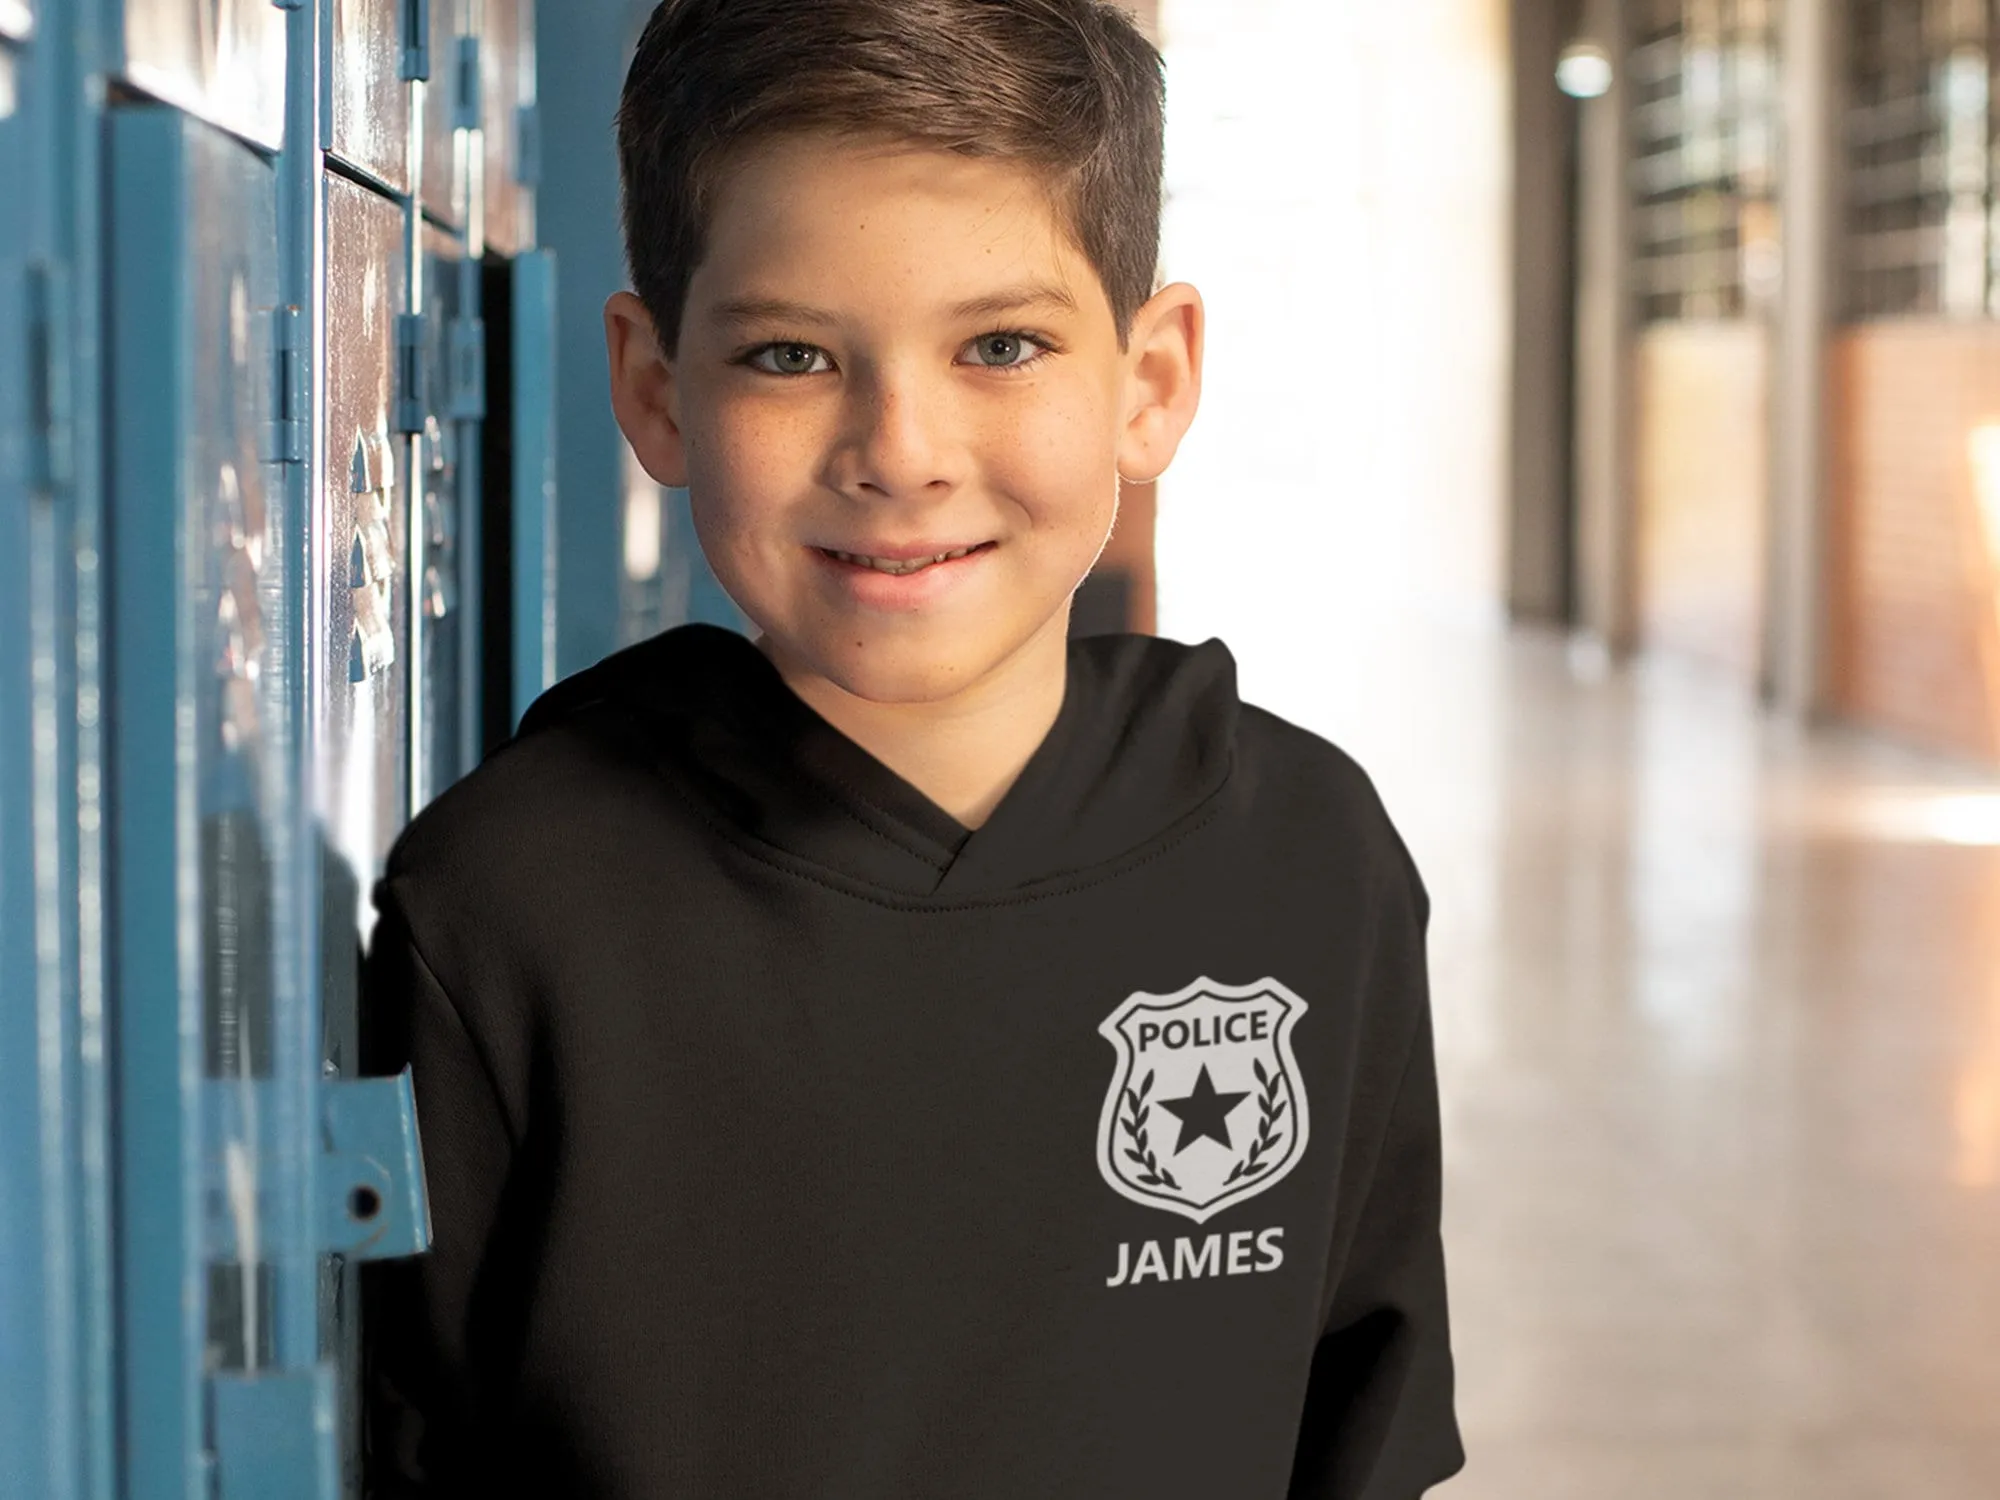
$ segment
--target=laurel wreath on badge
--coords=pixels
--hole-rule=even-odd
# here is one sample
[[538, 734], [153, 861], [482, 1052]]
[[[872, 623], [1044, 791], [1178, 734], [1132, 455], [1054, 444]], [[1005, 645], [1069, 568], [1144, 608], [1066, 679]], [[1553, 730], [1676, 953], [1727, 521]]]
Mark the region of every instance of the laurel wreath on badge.
[[1282, 1071], [1268, 1071], [1261, 1061], [1253, 1059], [1253, 1068], [1259, 1085], [1260, 1125], [1257, 1139], [1224, 1180], [1225, 1187], [1242, 1179], [1254, 1178], [1267, 1170], [1272, 1163], [1264, 1159], [1282, 1139], [1280, 1121], [1286, 1110], [1286, 1103], [1279, 1095], [1285, 1080]]
[[1134, 1143], [1125, 1149], [1125, 1156], [1143, 1170], [1136, 1174], [1138, 1182], [1151, 1187], [1164, 1186], [1178, 1191], [1179, 1185], [1169, 1170], [1159, 1164], [1149, 1141], [1150, 1106], [1145, 1102], [1154, 1083], [1155, 1073], [1149, 1070], [1136, 1091], [1128, 1086], [1124, 1091], [1124, 1102], [1130, 1113], [1121, 1119], [1121, 1126]]

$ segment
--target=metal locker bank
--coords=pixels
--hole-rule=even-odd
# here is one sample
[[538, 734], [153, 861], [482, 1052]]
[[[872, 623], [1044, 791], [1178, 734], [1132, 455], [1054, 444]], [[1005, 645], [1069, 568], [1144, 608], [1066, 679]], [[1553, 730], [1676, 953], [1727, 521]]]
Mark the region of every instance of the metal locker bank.
[[533, 0], [0, 0], [0, 1382], [0, 1500], [355, 1496], [360, 1493], [358, 1263], [425, 1249], [429, 1218], [409, 1079], [357, 1077], [356, 977], [382, 858], [406, 822], [504, 737], [554, 672], [554, 260], [536, 238]]

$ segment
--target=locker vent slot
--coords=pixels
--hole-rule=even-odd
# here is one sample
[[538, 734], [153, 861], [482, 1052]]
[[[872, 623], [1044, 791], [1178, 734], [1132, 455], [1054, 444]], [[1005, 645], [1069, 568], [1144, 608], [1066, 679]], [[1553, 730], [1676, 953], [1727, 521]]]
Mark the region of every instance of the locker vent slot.
[[538, 184], [541, 176], [541, 137], [538, 106], [534, 104], [525, 104], [518, 107], [516, 114], [517, 143], [516, 178], [519, 183], [532, 188]]
[[411, 81], [428, 80], [431, 74], [429, 48], [430, 28], [430, 0], [403, 0], [403, 51], [400, 77]]
[[450, 405], [448, 415], [458, 420], [483, 420], [485, 416], [486, 360], [485, 326], [481, 319], [453, 319], [449, 331], [450, 355]]
[[29, 486], [45, 494], [65, 489], [73, 482], [72, 452], [74, 428], [68, 343], [70, 323], [70, 285], [67, 267], [52, 263], [39, 263], [28, 268], [28, 331], [30, 343]]
[[401, 314], [396, 321], [397, 390], [395, 408], [395, 431], [406, 434], [421, 434], [428, 409], [424, 387], [424, 322], [422, 314]]
[[474, 130], [480, 127], [481, 79], [480, 38], [472, 35], [457, 38], [455, 81], [452, 122], [454, 130]]

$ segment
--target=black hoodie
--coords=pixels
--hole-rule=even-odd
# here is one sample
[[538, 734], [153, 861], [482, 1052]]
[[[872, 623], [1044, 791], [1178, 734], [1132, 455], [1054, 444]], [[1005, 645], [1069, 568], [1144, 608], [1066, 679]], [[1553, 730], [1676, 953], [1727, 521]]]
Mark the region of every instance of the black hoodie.
[[544, 695], [512, 742], [415, 820], [389, 857], [366, 974], [363, 1063], [374, 1073], [412, 1064], [435, 1239], [427, 1256], [366, 1268], [370, 1475], [385, 1495], [614, 1497], [618, 1500], [1019, 1499], [1409, 1500], [1460, 1468], [1439, 1228], [1438, 1112], [1424, 957], [1425, 890], [1364, 774], [1328, 742], [1238, 700], [1228, 649], [1128, 635], [1072, 640], [1060, 717], [985, 825], [971, 832], [809, 708], [744, 636], [690, 624], [623, 652]]

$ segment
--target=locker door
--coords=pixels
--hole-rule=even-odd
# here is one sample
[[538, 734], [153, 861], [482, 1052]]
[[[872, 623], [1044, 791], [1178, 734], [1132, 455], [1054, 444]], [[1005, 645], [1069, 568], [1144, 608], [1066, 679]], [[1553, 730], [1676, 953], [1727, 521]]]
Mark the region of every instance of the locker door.
[[[0, 1400], [0, 1452], [11, 1455], [12, 1476], [0, 1469], [0, 1497], [22, 1500], [48, 1492], [62, 1495], [56, 1462], [62, 1437], [50, 1430], [58, 1408], [45, 1381], [53, 1367], [44, 1252], [50, 1226], [44, 1168], [50, 1148], [41, 1118], [45, 1087], [38, 1065], [42, 966], [37, 954], [34, 735], [33, 510], [49, 503], [32, 473], [28, 439], [33, 415], [29, 264], [33, 249], [27, 211], [0, 214], [0, 1350], [9, 1379], [7, 1399]], [[0, 38], [0, 203], [29, 203], [29, 152], [53, 146], [30, 137], [21, 93], [26, 84], [27, 50]], [[25, 38], [29, 19], [24, 7], [0, 0], [0, 37]]]
[[79, 21], [70, 7], [0, 3], [0, 1371], [0, 1495], [9, 1500], [94, 1500], [107, 1493], [114, 1462], [110, 1111], [101, 943], [101, 758], [98, 688], [100, 572], [88, 566], [99, 553], [97, 468], [80, 435], [93, 430], [99, 404], [96, 350], [81, 321], [81, 278], [61, 234], [68, 212], [97, 201], [93, 161], [77, 150], [63, 102]]
[[421, 201], [424, 214], [434, 222], [462, 231], [466, 226], [467, 153], [477, 145], [479, 82], [474, 0], [431, 0], [430, 76], [425, 107], [423, 155], [421, 166]]
[[407, 81], [416, 63], [416, 51], [406, 49], [406, 0], [327, 0], [332, 41], [327, 55], [330, 132], [326, 145], [331, 155], [401, 194], [411, 188], [411, 91]]
[[538, 169], [539, 133], [535, 112], [534, 0], [485, 0], [480, 51], [483, 80], [483, 231], [485, 247], [502, 256], [515, 255], [535, 243], [533, 182]]
[[476, 760], [477, 692], [476, 626], [469, 623], [476, 611], [477, 514], [467, 498], [475, 494], [480, 431], [476, 401], [484, 379], [462, 310], [466, 253], [458, 239], [430, 225], [423, 229], [425, 389], [430, 399], [421, 446], [421, 513], [416, 519], [421, 575], [417, 583], [419, 637], [416, 687], [412, 702], [412, 807], [418, 809], [468, 771]]
[[328, 910], [326, 996], [329, 1025], [340, 1029], [330, 1060], [347, 1069], [355, 1061], [351, 1044], [339, 1044], [351, 1024], [354, 954], [336, 940], [367, 926], [373, 913], [365, 892], [404, 820], [408, 613], [407, 498], [402, 492], [405, 441], [393, 431], [395, 320], [407, 302], [401, 207], [341, 177], [326, 175], [325, 452], [318, 553], [324, 560], [321, 645], [326, 664], [318, 697], [321, 808], [331, 858], [347, 891], [344, 910]]
[[[358, 1064], [357, 967], [374, 915], [369, 893], [389, 847], [405, 821], [408, 804], [409, 579], [407, 441], [395, 432], [395, 327], [407, 301], [404, 216], [400, 205], [337, 175], [325, 177], [324, 469], [315, 539], [321, 597], [317, 610], [321, 667], [315, 699], [321, 884], [323, 1047], [328, 1072], [352, 1076]], [[339, 1396], [341, 1449], [351, 1463], [358, 1455], [359, 1283], [353, 1265], [331, 1266], [322, 1293], [322, 1343], [344, 1371]], [[342, 1482], [348, 1493], [359, 1483], [352, 1468]]]
[[225, 1439], [214, 1406], [213, 1380], [314, 1365], [314, 1235], [299, 1171], [319, 1142], [309, 1123], [319, 1070], [288, 955], [298, 943], [288, 750], [298, 732], [286, 687], [298, 649], [281, 561], [288, 534], [280, 473], [263, 450], [270, 419], [273, 319], [278, 293], [275, 173], [263, 156], [169, 108], [115, 110], [111, 118], [106, 326], [110, 355], [110, 703], [116, 977], [126, 1447], [133, 1497], [184, 1496]]
[[275, 5], [234, 0], [124, 0], [111, 11], [122, 12], [123, 73], [147, 92], [251, 140], [273, 147], [282, 143], [285, 57], [285, 13]]
[[508, 728], [511, 733], [534, 700], [555, 682], [557, 633], [557, 517], [555, 387], [557, 268], [551, 251], [529, 251], [508, 264], [509, 424], [510, 447], [508, 564], [510, 621], [508, 649], [512, 697]]

